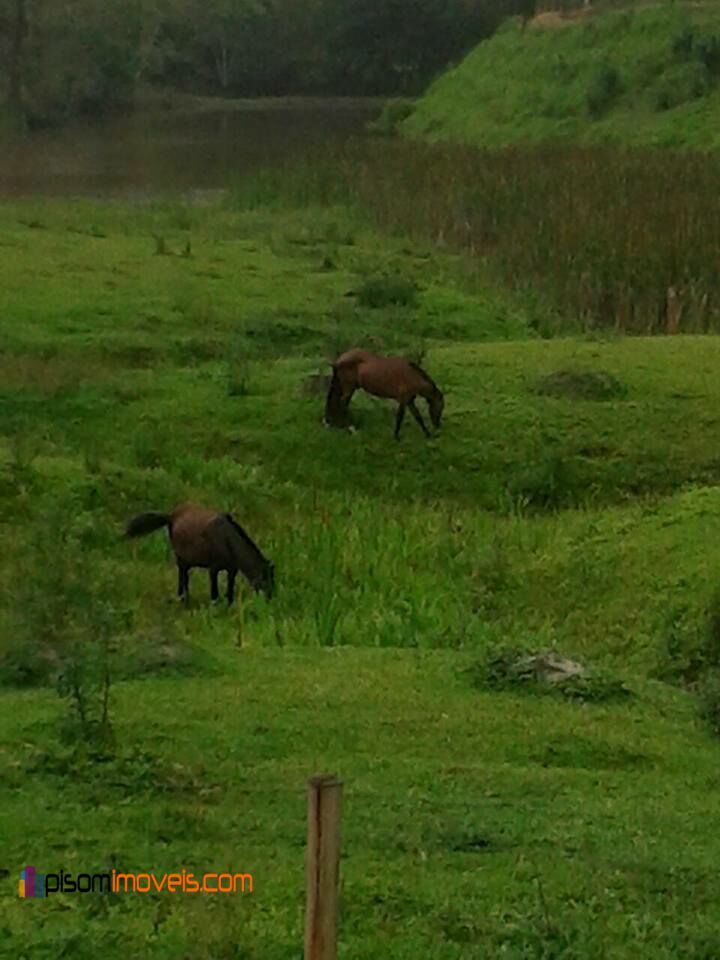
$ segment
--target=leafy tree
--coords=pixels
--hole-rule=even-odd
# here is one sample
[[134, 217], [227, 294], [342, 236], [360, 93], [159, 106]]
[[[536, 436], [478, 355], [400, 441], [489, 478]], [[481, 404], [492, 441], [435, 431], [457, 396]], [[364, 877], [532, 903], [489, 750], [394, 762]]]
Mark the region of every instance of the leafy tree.
[[60, 122], [76, 113], [97, 115], [132, 103], [139, 80], [160, 83], [195, 92], [246, 95], [317, 93], [357, 95], [418, 93], [434, 75], [484, 37], [490, 34], [504, 16], [526, 12], [532, 0], [301, 0], [0, 0], [0, 89], [4, 88], [9, 112], [20, 121], [27, 116], [31, 124]]
[[24, 125], [25, 114], [23, 96], [23, 59], [28, 30], [27, 0], [0, 0], [0, 38], [4, 38], [4, 42], [0, 44], [0, 54], [6, 62], [7, 94], [7, 105], [10, 116], [19, 125]]

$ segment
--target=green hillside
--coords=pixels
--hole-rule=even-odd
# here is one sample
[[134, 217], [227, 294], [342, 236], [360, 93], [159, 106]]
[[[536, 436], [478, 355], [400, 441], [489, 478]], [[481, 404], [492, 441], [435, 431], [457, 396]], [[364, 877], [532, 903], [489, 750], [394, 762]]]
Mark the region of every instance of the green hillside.
[[681, 4], [670, 1], [658, 5], [565, 18], [558, 15], [542, 14], [524, 28], [514, 19], [492, 38], [476, 47], [462, 63], [438, 78], [399, 129], [410, 137], [498, 146], [504, 144], [564, 140], [589, 143], [625, 143], [635, 145], [712, 149], [720, 145], [720, 4]]

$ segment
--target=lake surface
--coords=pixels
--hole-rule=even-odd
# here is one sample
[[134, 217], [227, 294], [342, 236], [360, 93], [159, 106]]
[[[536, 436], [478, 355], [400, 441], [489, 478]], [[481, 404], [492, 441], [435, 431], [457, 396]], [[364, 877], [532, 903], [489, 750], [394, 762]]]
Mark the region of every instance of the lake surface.
[[381, 101], [331, 100], [301, 100], [293, 101], [256, 101], [164, 110], [157, 108], [92, 125], [75, 125], [52, 132], [34, 133], [23, 139], [0, 144], [0, 196], [83, 196], [125, 198], [141, 202], [164, 194], [209, 197], [233, 184], [240, 176], [289, 157], [312, 145], [340, 140], [363, 132], [366, 122], [380, 113]]

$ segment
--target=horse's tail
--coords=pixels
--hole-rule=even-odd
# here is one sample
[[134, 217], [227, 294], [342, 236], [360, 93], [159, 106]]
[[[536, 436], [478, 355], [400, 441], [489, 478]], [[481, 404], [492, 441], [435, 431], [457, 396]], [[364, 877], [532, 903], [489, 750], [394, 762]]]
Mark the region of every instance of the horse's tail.
[[128, 538], [139, 537], [144, 536], [162, 527], [169, 525], [171, 518], [169, 514], [157, 512], [148, 512], [137, 515], [128, 522], [124, 535]]
[[336, 425], [338, 421], [338, 416], [340, 409], [340, 404], [342, 393], [339, 378], [335, 366], [333, 366], [333, 371], [326, 398], [324, 419], [327, 424], [332, 425]]

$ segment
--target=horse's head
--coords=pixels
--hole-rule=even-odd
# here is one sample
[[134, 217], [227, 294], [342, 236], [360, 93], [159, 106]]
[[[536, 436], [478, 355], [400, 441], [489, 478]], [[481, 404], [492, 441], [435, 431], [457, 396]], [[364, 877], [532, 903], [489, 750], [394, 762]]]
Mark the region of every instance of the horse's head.
[[269, 601], [272, 597], [274, 592], [275, 578], [275, 568], [273, 563], [269, 561], [264, 562], [252, 580], [252, 585], [255, 590], [264, 594]]
[[432, 423], [435, 428], [439, 430], [444, 407], [444, 397], [442, 393], [439, 389], [436, 389], [428, 400], [429, 412]]

